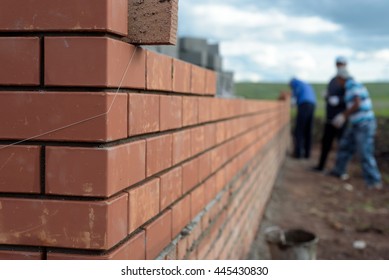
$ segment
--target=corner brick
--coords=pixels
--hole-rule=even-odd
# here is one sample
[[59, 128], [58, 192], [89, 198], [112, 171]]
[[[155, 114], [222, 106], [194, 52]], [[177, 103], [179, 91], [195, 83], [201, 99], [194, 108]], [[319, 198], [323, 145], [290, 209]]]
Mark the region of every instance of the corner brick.
[[[40, 39], [36, 37], [0, 37], [0, 59], [1, 63], [0, 72], [0, 85], [39, 85], [40, 81]], [[0, 12], [0, 25], [3, 18], [1, 14], [5, 5], [2, 2]]]

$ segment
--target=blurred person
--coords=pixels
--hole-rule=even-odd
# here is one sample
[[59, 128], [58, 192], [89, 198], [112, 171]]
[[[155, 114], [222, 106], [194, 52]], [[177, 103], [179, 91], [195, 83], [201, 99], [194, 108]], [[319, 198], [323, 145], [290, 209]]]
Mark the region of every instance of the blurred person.
[[361, 84], [352, 79], [347, 70], [344, 68], [338, 71], [341, 83], [345, 88], [345, 94], [346, 110], [333, 118], [332, 123], [335, 127], [340, 128], [345, 124], [346, 120], [349, 122], [339, 144], [335, 166], [330, 175], [343, 179], [347, 179], [346, 169], [349, 161], [356, 152], [359, 154], [364, 179], [369, 189], [382, 189], [381, 175], [378, 169], [374, 154], [374, 138], [376, 130], [376, 121], [371, 102], [368, 90]]
[[[303, 81], [293, 77], [289, 83], [291, 90], [292, 97], [293, 97], [297, 106], [297, 113], [295, 125], [294, 136], [294, 151], [293, 156], [296, 158], [309, 158], [311, 152], [313, 119], [316, 103], [316, 96], [314, 90], [311, 85]], [[285, 98], [286, 95], [290, 95], [290, 93], [282, 92], [280, 98]]]
[[342, 85], [338, 74], [341, 69], [347, 69], [347, 61], [345, 57], [339, 56], [335, 60], [337, 72], [336, 76], [331, 79], [327, 87], [327, 93], [325, 97], [326, 107], [326, 121], [324, 125], [323, 134], [321, 141], [321, 152], [319, 160], [318, 165], [313, 168], [316, 171], [323, 171], [325, 167], [328, 156], [331, 150], [334, 139], [340, 140], [345, 127], [345, 125], [339, 128], [332, 125], [332, 121], [335, 116], [342, 112], [346, 109], [346, 104], [344, 100], [345, 90], [344, 86]]

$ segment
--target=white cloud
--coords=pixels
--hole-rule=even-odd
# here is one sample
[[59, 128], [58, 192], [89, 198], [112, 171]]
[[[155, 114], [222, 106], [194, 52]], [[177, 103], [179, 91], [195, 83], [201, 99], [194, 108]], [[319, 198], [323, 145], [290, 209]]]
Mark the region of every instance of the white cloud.
[[351, 39], [341, 25], [317, 16], [299, 16], [283, 13], [274, 6], [270, 9], [259, 9], [255, 6], [243, 6], [238, 3], [230, 4], [215, 1], [211, 4], [189, 0], [181, 2], [181, 8], [184, 7], [185, 18], [182, 22], [181, 35], [207, 38], [221, 43], [221, 51], [226, 69], [234, 71], [236, 80], [241, 81], [245, 80], [254, 81], [264, 80], [287, 81], [290, 77], [295, 76], [311, 81], [326, 82], [335, 73], [334, 60], [337, 55], [344, 55], [350, 59], [350, 71], [358, 79], [363, 81], [372, 80], [381, 80], [389, 78], [389, 49], [385, 49], [373, 51], [362, 51], [353, 49], [350, 44]]

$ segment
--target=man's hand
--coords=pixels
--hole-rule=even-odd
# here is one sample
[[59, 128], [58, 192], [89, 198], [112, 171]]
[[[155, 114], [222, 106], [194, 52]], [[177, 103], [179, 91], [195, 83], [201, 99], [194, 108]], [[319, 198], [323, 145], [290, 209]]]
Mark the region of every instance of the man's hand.
[[331, 122], [331, 124], [335, 127], [339, 129], [340, 128], [344, 125], [346, 121], [346, 117], [343, 113], [339, 113], [339, 114], [335, 116]]

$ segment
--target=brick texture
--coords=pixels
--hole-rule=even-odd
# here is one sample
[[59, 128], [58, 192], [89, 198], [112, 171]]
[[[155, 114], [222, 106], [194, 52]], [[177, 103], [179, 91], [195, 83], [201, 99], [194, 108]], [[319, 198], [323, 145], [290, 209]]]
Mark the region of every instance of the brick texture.
[[129, 136], [149, 133], [159, 131], [160, 115], [160, 96], [151, 94], [129, 94]]
[[162, 249], [163, 249], [168, 245], [172, 238], [172, 221], [171, 210], [169, 210], [163, 214], [150, 224], [145, 227], [146, 235], [146, 259], [155, 259], [158, 255]]
[[36, 146], [9, 146], [11, 147], [0, 146], [0, 192], [17, 193], [40, 193], [40, 156], [41, 148]]
[[172, 91], [172, 58], [167, 56], [156, 53], [151, 51], [147, 51], [147, 71], [146, 75], [147, 77], [146, 84], [146, 88], [149, 90]]
[[[0, 37], [0, 59], [1, 63], [0, 74], [0, 85], [39, 85], [40, 81], [40, 39], [36, 37]], [[2, 2], [2, 7], [0, 13], [0, 24], [3, 19], [1, 15], [3, 11], [4, 4]]]
[[102, 37], [45, 37], [45, 84], [51, 86], [78, 86], [107, 87], [138, 88], [142, 89], [145, 88], [145, 51], [140, 48], [114, 39]]
[[20, 0], [3, 0], [0, 12], [0, 30], [5, 31], [34, 31], [38, 30], [59, 31], [107, 31], [123, 35], [127, 35], [127, 0], [84, 0], [80, 2], [79, 0], [32, 0], [28, 1]]
[[150, 176], [161, 171], [170, 167], [172, 163], [172, 135], [168, 134], [169, 135], [160, 136], [147, 139], [147, 159], [146, 164], [147, 176]]

